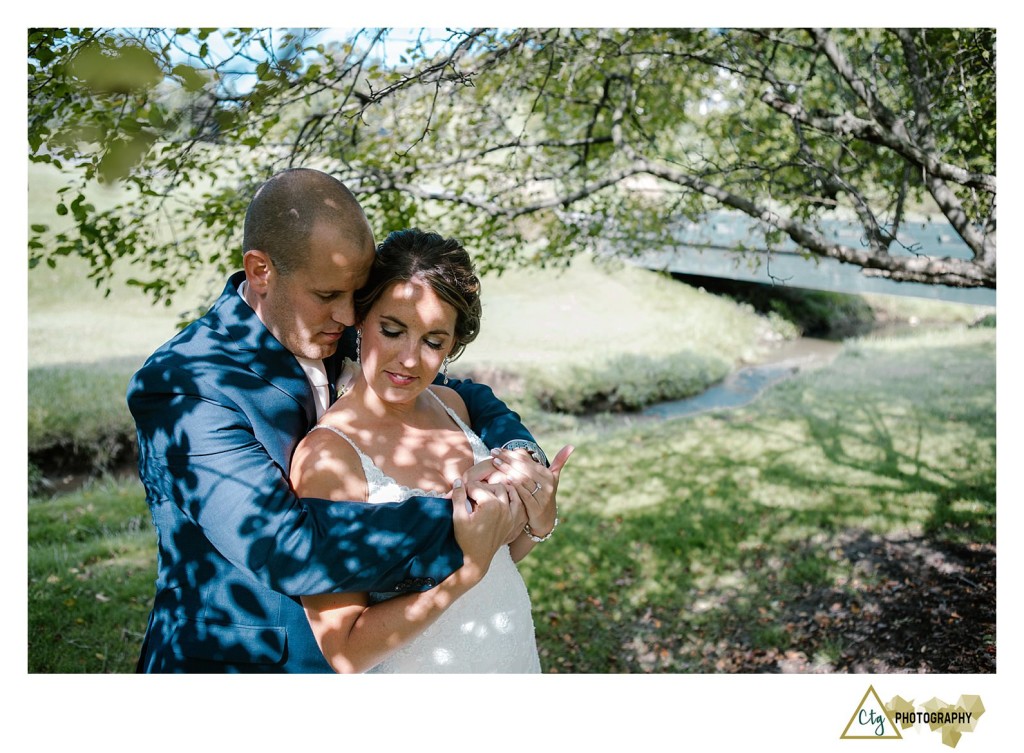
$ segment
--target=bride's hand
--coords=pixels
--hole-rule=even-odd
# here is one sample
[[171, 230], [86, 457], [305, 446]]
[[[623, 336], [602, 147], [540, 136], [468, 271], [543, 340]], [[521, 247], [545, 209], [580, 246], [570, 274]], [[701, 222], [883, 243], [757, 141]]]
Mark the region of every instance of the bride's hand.
[[477, 578], [483, 578], [497, 549], [517, 536], [524, 525], [525, 514], [520, 500], [511, 498], [505, 486], [477, 483], [467, 486], [459, 479], [455, 483], [452, 493], [454, 527], [456, 539], [464, 554], [464, 567], [468, 567]]
[[556, 495], [559, 477], [562, 469], [575, 449], [572, 445], [566, 445], [556, 455], [549, 468], [533, 460], [526, 451], [492, 450], [494, 467], [504, 475], [504, 482], [521, 500], [526, 511], [530, 531], [534, 536], [545, 537], [552, 531], [557, 521]]
[[462, 479], [465, 484], [481, 483], [492, 484], [504, 484], [510, 481], [505, 471], [496, 468], [493, 462], [493, 457], [489, 457], [484, 460], [474, 465], [463, 474]]

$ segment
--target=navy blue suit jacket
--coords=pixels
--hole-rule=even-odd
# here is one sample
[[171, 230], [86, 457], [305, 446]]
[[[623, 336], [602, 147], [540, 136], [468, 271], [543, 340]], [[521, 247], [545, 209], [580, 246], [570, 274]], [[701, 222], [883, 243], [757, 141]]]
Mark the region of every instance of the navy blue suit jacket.
[[[130, 381], [126, 399], [137, 425], [140, 473], [158, 536], [156, 594], [138, 667], [142, 672], [331, 672], [312, 635], [298, 597], [303, 594], [343, 591], [407, 591], [431, 588], [462, 565], [462, 554], [454, 539], [450, 501], [419, 497], [400, 504], [333, 503], [296, 497], [287, 476], [294, 448], [316, 422], [312, 390], [297, 360], [275, 339], [236, 291], [244, 273], [235, 274], [211, 310], [156, 351]], [[466, 402], [476, 430], [491, 448], [517, 438], [533, 440], [515, 415], [485, 386], [466, 381], [452, 383]], [[325, 363], [332, 386], [341, 366], [342, 348]]]

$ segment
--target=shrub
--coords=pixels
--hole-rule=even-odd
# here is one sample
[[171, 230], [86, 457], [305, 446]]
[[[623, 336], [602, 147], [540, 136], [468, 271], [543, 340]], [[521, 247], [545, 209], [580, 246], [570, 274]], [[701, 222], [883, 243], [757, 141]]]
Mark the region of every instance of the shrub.
[[701, 392], [727, 375], [732, 367], [725, 359], [685, 351], [661, 357], [628, 353], [615, 356], [602, 363], [574, 364], [544, 371], [536, 370], [527, 381], [526, 389], [544, 410], [577, 414], [604, 411], [618, 412], [639, 410], [645, 406], [664, 401], [686, 398]]
[[125, 391], [136, 364], [125, 361], [114, 361], [97, 364], [68, 364], [30, 369], [28, 381], [28, 448], [30, 460], [47, 469], [73, 470], [85, 468], [108, 468], [134, 451], [135, 425], [125, 402]]

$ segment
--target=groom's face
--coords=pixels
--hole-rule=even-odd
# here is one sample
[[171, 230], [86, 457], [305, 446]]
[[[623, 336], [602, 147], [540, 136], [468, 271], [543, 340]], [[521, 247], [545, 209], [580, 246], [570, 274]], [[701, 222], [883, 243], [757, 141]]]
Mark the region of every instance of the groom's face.
[[354, 293], [365, 283], [374, 259], [373, 242], [362, 246], [334, 224], [322, 223], [313, 229], [307, 261], [303, 266], [284, 276], [271, 266], [258, 312], [265, 325], [288, 350], [298, 356], [313, 359], [322, 359], [334, 355], [345, 327], [354, 324]]

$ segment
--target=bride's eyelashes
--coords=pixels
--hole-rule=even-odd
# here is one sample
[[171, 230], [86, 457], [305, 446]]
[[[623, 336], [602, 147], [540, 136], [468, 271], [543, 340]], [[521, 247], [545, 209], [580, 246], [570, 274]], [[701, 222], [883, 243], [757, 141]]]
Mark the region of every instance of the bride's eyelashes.
[[[404, 333], [404, 330], [398, 329], [391, 329], [386, 326], [382, 325], [380, 331], [383, 336], [389, 338], [396, 338], [400, 336]], [[427, 339], [424, 339], [424, 343], [433, 350], [442, 350], [444, 346], [444, 342]]]

